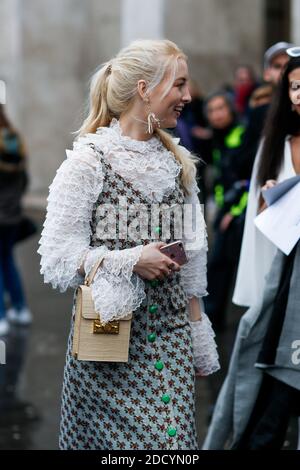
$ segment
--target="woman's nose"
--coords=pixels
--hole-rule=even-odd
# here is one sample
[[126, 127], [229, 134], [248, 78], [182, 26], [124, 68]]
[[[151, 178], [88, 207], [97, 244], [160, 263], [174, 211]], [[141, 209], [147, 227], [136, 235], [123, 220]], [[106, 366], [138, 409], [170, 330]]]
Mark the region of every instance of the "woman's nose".
[[185, 94], [184, 93], [183, 99], [184, 103], [188, 103], [191, 102], [192, 99], [190, 93], [188, 89], [187, 90]]

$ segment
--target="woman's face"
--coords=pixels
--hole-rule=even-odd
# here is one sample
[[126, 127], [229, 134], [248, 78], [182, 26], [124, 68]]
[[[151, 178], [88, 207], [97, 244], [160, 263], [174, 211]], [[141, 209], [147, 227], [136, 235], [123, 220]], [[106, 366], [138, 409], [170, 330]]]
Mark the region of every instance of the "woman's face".
[[170, 90], [166, 96], [163, 99], [161, 98], [165, 90], [169, 83], [170, 77], [170, 72], [167, 72], [165, 77], [162, 81], [153, 91], [149, 93], [150, 105], [151, 111], [155, 113], [156, 117], [160, 119], [162, 128], [172, 128], [176, 127], [178, 119], [184, 106], [191, 101], [191, 97], [188, 86], [188, 67], [186, 61], [183, 59], [178, 59], [178, 65], [176, 74]]
[[290, 72], [288, 76], [289, 84], [289, 97], [292, 103], [293, 108], [295, 112], [299, 115], [300, 115], [300, 67], [299, 67]]
[[223, 96], [216, 96], [211, 98], [207, 104], [207, 115], [208, 121], [211, 127], [215, 129], [224, 129], [232, 123], [233, 119], [232, 113], [226, 101]]

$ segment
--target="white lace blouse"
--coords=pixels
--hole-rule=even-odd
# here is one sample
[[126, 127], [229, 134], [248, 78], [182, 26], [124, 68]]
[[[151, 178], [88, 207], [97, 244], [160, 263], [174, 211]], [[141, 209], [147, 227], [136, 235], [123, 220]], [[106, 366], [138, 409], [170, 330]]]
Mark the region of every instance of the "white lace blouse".
[[[42, 232], [38, 252], [41, 256], [41, 273], [44, 277], [44, 281], [63, 292], [69, 287], [74, 288], [84, 281], [83, 277], [78, 270], [83, 264], [85, 273], [89, 273], [101, 253], [105, 253], [104, 259], [92, 283], [92, 294], [96, 310], [100, 312], [102, 323], [121, 318], [139, 307], [145, 297], [145, 285], [143, 279], [132, 271], [140, 256], [143, 246], [139, 245], [133, 248], [110, 251], [105, 245], [100, 247], [90, 247], [91, 223], [93, 207], [103, 188], [103, 170], [98, 154], [90, 147], [91, 143], [101, 150], [115, 172], [119, 174], [143, 194], [147, 200], [156, 203], [161, 202], [164, 196], [172, 193], [175, 188], [175, 178], [179, 174], [181, 166], [174, 157], [173, 153], [167, 150], [156, 135], [147, 141], [138, 141], [123, 135], [118, 120], [113, 119], [109, 127], [99, 128], [96, 133], [84, 135], [74, 142], [73, 150], [66, 150], [67, 157], [57, 171], [49, 190], [47, 213]], [[207, 246], [206, 229], [198, 197], [199, 190], [194, 179], [190, 197], [186, 197], [185, 203], [194, 205], [193, 219], [194, 229], [198, 236], [196, 242], [190, 244], [192, 226], [183, 227], [185, 232], [183, 238], [189, 261], [180, 271], [183, 286], [188, 297], [201, 297], [206, 295], [206, 258]]]

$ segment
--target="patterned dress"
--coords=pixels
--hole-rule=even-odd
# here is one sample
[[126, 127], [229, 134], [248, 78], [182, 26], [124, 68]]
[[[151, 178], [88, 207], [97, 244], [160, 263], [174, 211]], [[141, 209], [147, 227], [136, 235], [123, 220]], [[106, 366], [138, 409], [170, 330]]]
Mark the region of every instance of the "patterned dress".
[[[72, 317], [63, 384], [60, 441], [60, 449], [154, 449], [197, 449], [194, 409], [195, 364], [205, 376], [219, 368], [213, 333], [207, 316], [203, 313], [201, 321], [190, 322], [188, 316], [188, 298], [206, 295], [206, 254], [207, 248], [205, 224], [196, 225], [198, 234], [203, 235], [196, 243], [186, 243], [192, 231], [191, 224], [184, 225], [184, 233], [178, 235], [178, 220], [182, 223], [183, 210], [179, 220], [175, 210], [188, 203], [199, 210], [198, 188], [194, 179], [190, 197], [184, 194], [180, 179], [180, 166], [173, 154], [166, 149], [156, 136], [147, 141], [136, 141], [122, 135], [119, 123], [115, 118], [108, 127], [99, 128], [95, 134], [87, 134], [74, 143], [73, 151], [67, 151], [67, 158], [60, 167], [49, 189], [47, 212], [38, 251], [41, 256], [41, 272], [44, 276], [44, 281], [63, 292], [68, 288], [75, 288], [85, 281], [79, 269], [83, 264], [86, 274], [94, 266], [101, 253], [105, 252], [105, 261], [98, 269], [91, 286], [95, 308], [104, 322], [122, 318], [133, 311], [128, 363], [107, 363], [75, 360], [71, 355], [75, 312], [75, 294], [73, 301]], [[161, 240], [168, 243], [183, 237], [189, 261], [177, 272], [161, 281], [146, 281], [133, 271], [145, 244]], [[137, 226], [134, 239], [130, 236], [123, 237], [118, 231], [115, 235], [104, 236], [98, 228], [104, 226], [102, 209], [108, 205], [114, 208], [124, 196], [127, 202], [126, 229], [135, 224], [137, 213], [130, 210], [142, 207], [147, 211], [148, 225], [146, 238], [144, 228]], [[162, 208], [154, 231], [152, 218], [153, 200]], [[169, 220], [169, 233], [164, 233], [164, 216]], [[123, 216], [118, 213], [116, 218], [118, 230]], [[200, 222], [204, 218], [200, 209]]]
[[[194, 411], [194, 373], [191, 334], [187, 314], [187, 297], [180, 283], [179, 272], [171, 277], [159, 282], [146, 282], [146, 297], [133, 316], [128, 363], [104, 363], [77, 361], [71, 355], [73, 331], [74, 311], [73, 307], [72, 327], [68, 345], [67, 359], [64, 376], [60, 445], [62, 449], [197, 449]], [[128, 199], [135, 204], [148, 204], [143, 195], [112, 170], [111, 166], [103, 161], [105, 168], [104, 186], [93, 212], [92, 225], [92, 246], [98, 246], [104, 242], [98, 239], [96, 234], [97, 218], [97, 204], [112, 203], [112, 187], [115, 195], [123, 195], [125, 190]], [[183, 193], [177, 179], [175, 191], [162, 202], [170, 205], [183, 203]], [[109, 250], [115, 249], [116, 240], [105, 240]], [[167, 242], [173, 241], [174, 222], [171, 218], [171, 237]], [[129, 248], [134, 245], [125, 240], [120, 248]], [[145, 240], [145, 244], [159, 239]]]

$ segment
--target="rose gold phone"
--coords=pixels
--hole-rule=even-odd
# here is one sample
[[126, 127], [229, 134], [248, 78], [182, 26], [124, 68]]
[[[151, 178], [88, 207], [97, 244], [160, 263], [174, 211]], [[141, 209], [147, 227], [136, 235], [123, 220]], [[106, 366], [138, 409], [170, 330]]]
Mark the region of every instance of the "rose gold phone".
[[160, 251], [167, 256], [180, 265], [182, 265], [188, 262], [188, 260], [184, 249], [183, 242], [179, 240], [166, 245], [160, 248]]

